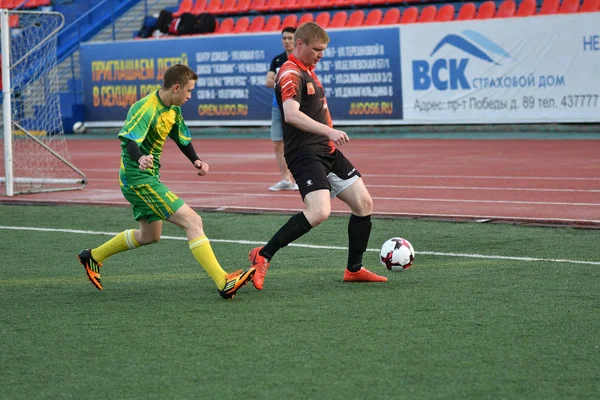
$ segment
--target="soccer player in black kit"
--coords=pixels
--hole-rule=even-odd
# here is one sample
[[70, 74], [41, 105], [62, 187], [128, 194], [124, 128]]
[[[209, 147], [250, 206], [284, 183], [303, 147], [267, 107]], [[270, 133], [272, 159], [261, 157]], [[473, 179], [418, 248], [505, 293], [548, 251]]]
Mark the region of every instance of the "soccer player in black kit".
[[294, 36], [294, 50], [277, 74], [275, 89], [279, 108], [283, 117], [284, 149], [286, 162], [298, 186], [305, 205], [304, 211], [293, 216], [280, 228], [265, 246], [252, 249], [249, 253], [250, 264], [256, 271], [252, 281], [257, 290], [262, 290], [265, 276], [271, 260], [277, 251], [305, 234], [328, 218], [331, 210], [331, 198], [337, 197], [350, 207], [351, 214], [348, 226], [348, 263], [342, 280], [352, 282], [384, 282], [388, 279], [367, 270], [363, 265], [363, 255], [367, 247], [371, 229], [372, 199], [358, 171], [336, 147], [348, 142], [350, 137], [344, 132], [333, 128], [323, 88], [314, 71], [316, 64], [323, 56], [329, 42], [328, 34], [317, 23], [309, 22], [298, 27]]

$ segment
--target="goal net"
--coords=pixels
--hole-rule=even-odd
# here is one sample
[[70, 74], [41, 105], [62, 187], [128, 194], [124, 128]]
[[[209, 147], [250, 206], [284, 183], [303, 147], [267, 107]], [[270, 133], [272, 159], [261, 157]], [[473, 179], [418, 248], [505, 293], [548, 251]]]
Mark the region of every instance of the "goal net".
[[84, 174], [71, 163], [62, 125], [58, 87], [57, 64], [57, 34], [64, 24], [64, 17], [57, 12], [18, 11], [0, 10], [0, 17], [2, 105], [2, 124], [0, 146], [5, 161], [0, 166], [0, 193], [4, 187], [6, 195], [40, 192], [81, 189], [87, 184]]

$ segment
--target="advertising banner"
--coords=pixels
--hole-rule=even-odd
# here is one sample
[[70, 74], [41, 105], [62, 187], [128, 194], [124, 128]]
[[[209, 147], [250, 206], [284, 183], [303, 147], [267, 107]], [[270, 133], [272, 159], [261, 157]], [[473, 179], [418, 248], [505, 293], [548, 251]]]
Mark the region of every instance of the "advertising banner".
[[[198, 73], [199, 79], [191, 99], [183, 107], [183, 114], [189, 126], [213, 126], [217, 125], [242, 126], [270, 124], [273, 90], [265, 87], [265, 80], [272, 58], [283, 51], [280, 32], [270, 34], [197, 36], [184, 38], [145, 40], [121, 42], [82, 44], [80, 58], [86, 114], [86, 125], [91, 126], [120, 126], [125, 119], [129, 106], [150, 92], [160, 88], [163, 73], [169, 66], [179, 63], [187, 64]], [[374, 124], [401, 120], [403, 111], [400, 66], [399, 27], [350, 30], [329, 30], [331, 41], [317, 69], [318, 76], [326, 90], [330, 112], [335, 123]]]
[[403, 94], [405, 123], [467, 123], [600, 122], [600, 44], [598, 28], [600, 21], [598, 13], [577, 14], [426, 24], [412, 24], [401, 28]]

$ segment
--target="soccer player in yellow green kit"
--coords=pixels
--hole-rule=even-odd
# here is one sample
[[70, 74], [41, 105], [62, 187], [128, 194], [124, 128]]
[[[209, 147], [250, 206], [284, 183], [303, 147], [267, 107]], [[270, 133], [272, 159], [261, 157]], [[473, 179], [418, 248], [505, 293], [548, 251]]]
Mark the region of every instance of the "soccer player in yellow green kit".
[[190, 250], [197, 261], [206, 271], [215, 283], [221, 296], [226, 299], [232, 298], [239, 288], [252, 279], [256, 269], [240, 270], [229, 274], [224, 271], [218, 262], [204, 231], [201, 217], [159, 181], [160, 158], [167, 136], [174, 140], [182, 152], [193, 164], [201, 177], [209, 171], [209, 165], [198, 157], [192, 144], [189, 130], [182, 117], [181, 107], [189, 98], [198, 78], [195, 72], [185, 65], [178, 64], [167, 69], [164, 74], [164, 82], [162, 88], [148, 95], [131, 106], [128, 113], [126, 122], [118, 135], [122, 143], [122, 152], [120, 170], [120, 185], [122, 193], [132, 206], [134, 217], [140, 223], [140, 228], [123, 231], [99, 247], [84, 250], [79, 253], [79, 259], [93, 285], [101, 291], [103, 287], [100, 278], [100, 269], [104, 260], [115, 254], [149, 244], [155, 243], [160, 239], [163, 221], [168, 221], [182, 228], [187, 236]]

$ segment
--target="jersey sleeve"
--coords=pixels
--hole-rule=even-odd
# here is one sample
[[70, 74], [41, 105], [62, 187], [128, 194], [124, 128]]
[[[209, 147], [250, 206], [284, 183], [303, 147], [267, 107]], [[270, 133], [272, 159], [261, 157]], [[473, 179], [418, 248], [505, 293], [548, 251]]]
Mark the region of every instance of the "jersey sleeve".
[[126, 138], [134, 141], [139, 144], [139, 143], [143, 142], [148, 132], [153, 125], [156, 114], [156, 109], [147, 102], [143, 103], [136, 103], [129, 109], [125, 123], [119, 134], [119, 138]]
[[303, 78], [300, 72], [290, 63], [286, 63], [280, 70], [277, 79], [277, 88], [281, 93], [281, 97], [282, 105], [287, 99], [292, 99], [301, 104], [302, 94]]
[[180, 145], [184, 146], [188, 145], [191, 141], [191, 135], [189, 129], [185, 123], [181, 111], [180, 107], [177, 107], [176, 110], [175, 124], [173, 126], [169, 134], [170, 138]]

